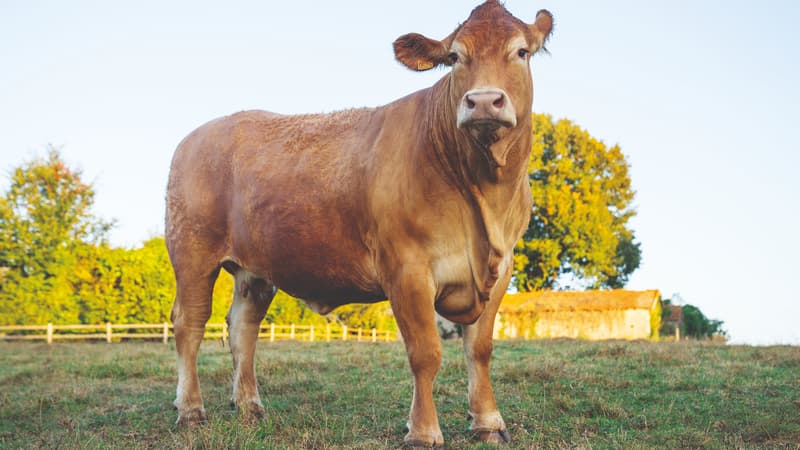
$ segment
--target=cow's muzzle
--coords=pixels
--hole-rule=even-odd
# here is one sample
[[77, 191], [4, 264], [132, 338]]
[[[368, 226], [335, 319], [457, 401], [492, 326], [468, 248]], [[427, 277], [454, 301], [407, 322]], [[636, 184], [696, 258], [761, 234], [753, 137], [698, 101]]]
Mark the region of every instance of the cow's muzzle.
[[494, 134], [499, 128], [514, 128], [517, 123], [515, 110], [510, 98], [502, 89], [494, 88], [477, 88], [466, 92], [461, 100], [457, 117], [457, 127], [469, 129], [475, 135], [487, 135]]

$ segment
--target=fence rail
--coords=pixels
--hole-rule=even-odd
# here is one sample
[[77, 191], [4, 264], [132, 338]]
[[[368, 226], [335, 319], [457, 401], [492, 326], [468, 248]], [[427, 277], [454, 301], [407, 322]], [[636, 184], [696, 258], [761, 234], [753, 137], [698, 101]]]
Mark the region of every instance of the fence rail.
[[[107, 323], [95, 325], [56, 325], [52, 324], [38, 325], [0, 326], [0, 340], [43, 340], [50, 344], [57, 340], [104, 340], [109, 343], [126, 339], [142, 339], [161, 340], [164, 344], [174, 337], [172, 325], [168, 323], [154, 324], [118, 324]], [[257, 337], [272, 342], [279, 340], [316, 341], [349, 340], [364, 342], [392, 341], [396, 339], [396, 333], [388, 330], [350, 328], [344, 325], [328, 325], [323, 326], [290, 324], [262, 324]], [[220, 324], [207, 324], [204, 337], [208, 339], [222, 339], [223, 345], [228, 341], [229, 333], [227, 323]], [[133, 332], [138, 330], [158, 330], [158, 332]]]

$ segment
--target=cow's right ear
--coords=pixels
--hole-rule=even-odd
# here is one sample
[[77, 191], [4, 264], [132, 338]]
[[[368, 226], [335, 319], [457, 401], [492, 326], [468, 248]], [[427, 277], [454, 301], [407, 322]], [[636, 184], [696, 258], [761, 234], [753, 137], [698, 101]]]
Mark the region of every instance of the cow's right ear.
[[396, 59], [411, 70], [420, 71], [428, 70], [441, 64], [450, 65], [450, 61], [447, 57], [449, 53], [448, 47], [441, 41], [430, 39], [420, 34], [415, 33], [411, 33], [402, 36], [395, 40], [393, 44]]

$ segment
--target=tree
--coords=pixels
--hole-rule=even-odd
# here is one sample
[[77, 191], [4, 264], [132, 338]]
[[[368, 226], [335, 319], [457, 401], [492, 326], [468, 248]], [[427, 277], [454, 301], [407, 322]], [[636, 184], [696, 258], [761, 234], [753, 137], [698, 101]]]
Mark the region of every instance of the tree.
[[640, 262], [641, 250], [633, 232], [628, 226], [628, 221], [635, 214], [630, 205], [634, 196], [628, 172], [628, 164], [619, 146], [608, 147], [565, 118], [555, 122], [547, 115], [533, 114], [533, 140], [529, 171], [533, 202], [530, 224], [515, 251], [513, 284], [520, 291], [566, 287], [574, 283], [589, 288], [622, 288]]
[[155, 237], [146, 241], [139, 247], [130, 249], [120, 248], [112, 248], [107, 245], [91, 246], [76, 264], [71, 278], [80, 310], [79, 323], [95, 324], [104, 322], [123, 323], [159, 323], [168, 321], [175, 292], [175, 285], [163, 237]]
[[0, 323], [40, 324], [49, 322], [62, 323], [76, 323], [79, 319], [79, 308], [74, 300], [69, 275], [76, 262], [87, 246], [103, 243], [112, 224], [95, 217], [90, 211], [95, 196], [92, 186], [82, 181], [80, 171], [67, 166], [56, 148], [49, 146], [47, 157], [26, 162], [12, 171], [10, 188], [0, 202], [0, 272], [2, 279], [0, 286]]
[[[727, 338], [727, 331], [723, 329], [724, 322], [720, 320], [716, 320], [707, 318], [698, 307], [690, 304], [680, 306], [683, 301], [682, 297], [677, 293], [670, 299], [662, 299], [661, 302], [663, 306], [661, 334], [670, 335], [675, 333], [675, 328], [679, 328], [683, 336], [698, 339], [705, 339], [719, 336], [723, 338]], [[679, 319], [670, 320], [673, 311], [676, 307], [680, 312]]]
[[705, 316], [698, 307], [689, 304], [682, 306], [683, 318], [683, 329], [685, 336], [700, 339], [710, 338], [716, 335], [726, 336], [726, 332], [722, 329], [723, 321], [710, 319]]

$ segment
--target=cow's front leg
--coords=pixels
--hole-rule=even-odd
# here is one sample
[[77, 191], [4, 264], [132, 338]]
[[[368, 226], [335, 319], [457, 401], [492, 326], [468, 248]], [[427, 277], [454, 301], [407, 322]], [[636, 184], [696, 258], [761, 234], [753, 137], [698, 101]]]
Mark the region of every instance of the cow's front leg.
[[430, 274], [425, 269], [415, 270], [406, 269], [402, 279], [391, 289], [390, 298], [393, 311], [404, 340], [414, 381], [414, 390], [410, 413], [407, 425], [408, 431], [404, 439], [407, 444], [421, 447], [442, 446], [444, 442], [439, 425], [436, 409], [433, 400], [433, 382], [441, 364], [442, 352], [441, 342], [435, 321], [434, 304], [435, 288]]
[[232, 356], [234, 369], [233, 386], [233, 404], [245, 415], [260, 418], [264, 416], [264, 409], [258, 391], [255, 370], [254, 356], [260, 325], [275, 293], [275, 288], [262, 279], [256, 278], [241, 268], [235, 275], [234, 299], [226, 319], [230, 328], [230, 348]]
[[498, 410], [490, 379], [489, 368], [493, 345], [493, 329], [495, 317], [510, 277], [506, 275], [500, 282], [480, 318], [473, 324], [463, 326], [463, 341], [468, 373], [469, 414], [471, 418], [470, 430], [476, 434], [479, 440], [503, 444], [511, 440], [505, 424]]

